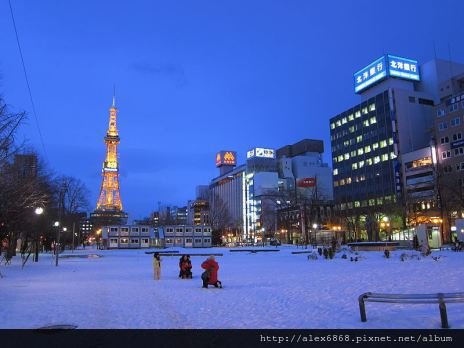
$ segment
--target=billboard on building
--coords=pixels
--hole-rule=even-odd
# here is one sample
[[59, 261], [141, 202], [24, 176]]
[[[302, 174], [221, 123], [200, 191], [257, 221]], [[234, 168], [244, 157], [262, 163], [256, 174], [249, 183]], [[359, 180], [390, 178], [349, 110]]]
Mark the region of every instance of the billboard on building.
[[219, 167], [226, 165], [227, 166], [235, 166], [236, 164], [236, 152], [234, 151], [221, 151], [217, 153], [216, 158], [216, 166]]
[[382, 56], [364, 68], [355, 73], [354, 76], [355, 94], [367, 88], [380, 80], [386, 78], [387, 74], [387, 66], [386, 57]]
[[261, 148], [256, 148], [249, 150], [247, 153], [247, 159], [250, 158], [254, 157], [269, 158], [275, 158], [275, 152], [273, 149]]
[[419, 81], [420, 79], [418, 63], [416, 60], [409, 59], [395, 56], [391, 55], [388, 55], [388, 74], [391, 76], [398, 77], [411, 80]]
[[419, 81], [420, 78], [418, 62], [416, 60], [390, 55], [384, 55], [354, 74], [354, 89], [356, 94], [370, 87], [376, 83], [388, 77], [388, 76], [397, 77], [410, 80]]
[[315, 187], [316, 185], [316, 178], [302, 178], [297, 180], [297, 186], [300, 187]]

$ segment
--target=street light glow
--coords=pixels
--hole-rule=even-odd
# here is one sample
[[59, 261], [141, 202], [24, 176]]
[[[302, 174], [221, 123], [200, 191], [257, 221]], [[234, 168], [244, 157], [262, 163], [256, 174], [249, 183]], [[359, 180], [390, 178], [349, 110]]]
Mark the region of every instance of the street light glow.
[[37, 207], [35, 210], [35, 214], [40, 215], [43, 213], [44, 209], [41, 207]]

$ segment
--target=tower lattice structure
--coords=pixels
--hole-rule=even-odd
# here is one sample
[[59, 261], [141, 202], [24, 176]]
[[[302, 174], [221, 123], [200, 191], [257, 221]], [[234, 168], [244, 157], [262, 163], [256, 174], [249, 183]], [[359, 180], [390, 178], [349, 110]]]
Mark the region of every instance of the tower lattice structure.
[[120, 142], [120, 139], [117, 128], [117, 109], [115, 105], [115, 99], [113, 96], [113, 103], [109, 110], [109, 123], [108, 130], [104, 139], [106, 146], [106, 155], [102, 170], [102, 180], [100, 192], [97, 204], [96, 211], [103, 212], [122, 212], [123, 209], [120, 195], [119, 182], [119, 171], [117, 147]]

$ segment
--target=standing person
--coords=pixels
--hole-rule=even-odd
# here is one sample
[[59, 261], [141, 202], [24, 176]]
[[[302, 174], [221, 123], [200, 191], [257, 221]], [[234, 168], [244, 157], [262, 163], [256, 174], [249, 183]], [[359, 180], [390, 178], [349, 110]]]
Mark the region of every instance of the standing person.
[[153, 258], [153, 259], [154, 279], [159, 280], [160, 280], [161, 264], [161, 258], [159, 252], [155, 252]]
[[201, 265], [201, 267], [206, 270], [205, 271], [202, 275], [203, 284], [203, 288], [207, 288], [209, 284], [210, 285], [214, 285], [216, 288], [218, 287], [222, 288], [222, 284], [218, 279], [218, 274], [219, 266], [215, 259], [214, 255], [209, 256]]
[[192, 276], [192, 271], [191, 273], [192, 266], [189, 255], [183, 255], [180, 260], [179, 263], [179, 267], [180, 271], [179, 273], [179, 277], [183, 279], [190, 278], [191, 280]]

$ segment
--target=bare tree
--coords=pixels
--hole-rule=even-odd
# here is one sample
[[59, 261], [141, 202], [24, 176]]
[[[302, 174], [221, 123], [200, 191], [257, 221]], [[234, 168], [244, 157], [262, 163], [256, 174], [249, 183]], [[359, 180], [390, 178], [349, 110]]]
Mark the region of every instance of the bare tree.
[[216, 194], [210, 194], [209, 199], [208, 198], [210, 208], [209, 217], [210, 222], [213, 232], [213, 244], [219, 244], [223, 232], [228, 228], [232, 226], [232, 223], [228, 207], [222, 199]]

